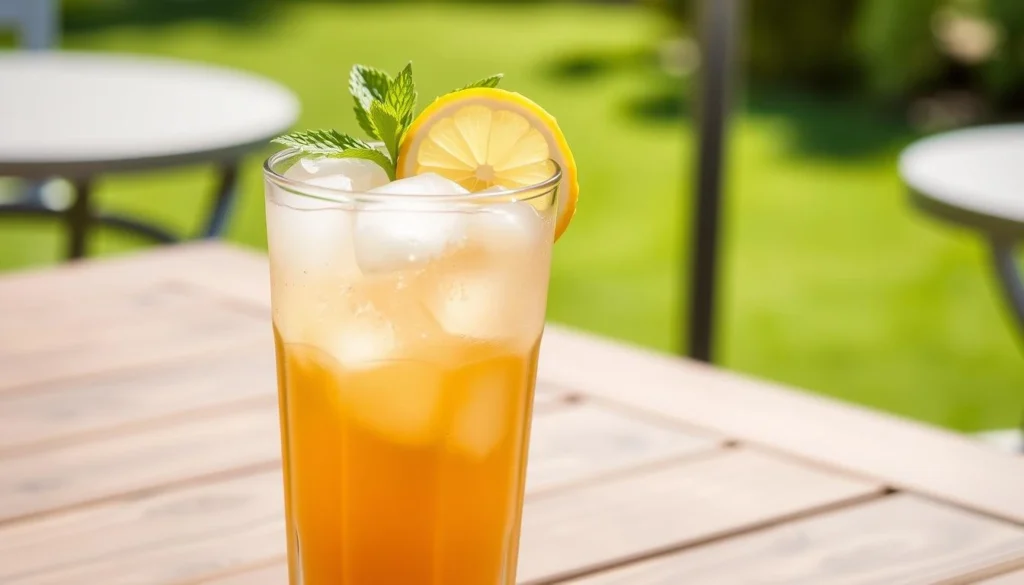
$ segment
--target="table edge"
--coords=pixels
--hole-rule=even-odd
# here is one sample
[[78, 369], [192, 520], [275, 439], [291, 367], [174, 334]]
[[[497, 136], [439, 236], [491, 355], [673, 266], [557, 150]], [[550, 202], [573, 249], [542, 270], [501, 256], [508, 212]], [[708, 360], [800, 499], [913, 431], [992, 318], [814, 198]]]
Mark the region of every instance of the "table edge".
[[[1015, 523], [1024, 524], [1024, 459], [1003, 453], [976, 440], [939, 427], [768, 381], [590, 334], [566, 326], [548, 323], [543, 337], [539, 375], [546, 382], [696, 428], [701, 428], [824, 468], [875, 481]], [[101, 272], [150, 268], [159, 259], [161, 272], [207, 289], [226, 299], [269, 313], [269, 273], [267, 255], [253, 249], [217, 241], [206, 241], [168, 247], [98, 262], [79, 262], [67, 267], [21, 273], [23, 278], [36, 279], [58, 271], [84, 271]], [[955, 462], [955, 466], [930, 465], [928, 453], [943, 452], [942, 460]], [[0, 282], [18, 278], [15, 274], [0, 278]], [[800, 425], [785, 424], [796, 417]]]

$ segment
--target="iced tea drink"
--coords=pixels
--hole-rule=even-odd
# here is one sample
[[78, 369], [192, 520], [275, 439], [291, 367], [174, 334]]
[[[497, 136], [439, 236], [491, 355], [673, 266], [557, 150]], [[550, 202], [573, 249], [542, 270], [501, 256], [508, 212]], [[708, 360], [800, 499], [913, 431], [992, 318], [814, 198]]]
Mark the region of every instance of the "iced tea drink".
[[468, 192], [449, 180], [430, 173], [392, 182], [372, 163], [354, 159], [311, 160], [288, 150], [268, 160], [266, 209], [271, 268], [273, 318], [277, 351], [291, 585], [510, 585], [514, 583], [536, 362], [543, 325], [559, 178], [558, 165], [551, 161], [549, 176], [528, 188]]

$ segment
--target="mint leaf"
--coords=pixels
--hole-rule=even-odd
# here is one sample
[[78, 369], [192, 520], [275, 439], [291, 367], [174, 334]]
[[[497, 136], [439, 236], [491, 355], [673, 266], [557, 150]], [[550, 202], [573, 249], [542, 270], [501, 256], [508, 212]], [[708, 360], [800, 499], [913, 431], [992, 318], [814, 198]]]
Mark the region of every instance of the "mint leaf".
[[[272, 141], [296, 149], [307, 155], [340, 158], [358, 158], [371, 161], [383, 168], [394, 181], [399, 161], [399, 147], [413, 121], [418, 97], [413, 78], [412, 63], [408, 63], [394, 78], [382, 69], [361, 65], [353, 65], [349, 77], [349, 90], [353, 98], [354, 110], [358, 124], [370, 138], [383, 142], [386, 153], [357, 138], [332, 130], [315, 130], [296, 132], [276, 138]], [[495, 88], [504, 77], [501, 73], [478, 80], [449, 93], [475, 88]]]
[[369, 117], [377, 132], [379, 138], [384, 144], [391, 158], [397, 165], [398, 147], [402, 134], [405, 128], [396, 112], [386, 103], [374, 102], [370, 108]]
[[395, 181], [395, 166], [387, 156], [379, 151], [371, 147], [366, 148], [360, 147], [356, 147], [333, 153], [327, 156], [330, 158], [357, 158], [367, 160], [375, 163], [383, 169], [384, 169], [391, 181]]
[[304, 153], [320, 157], [341, 158], [359, 158], [373, 162], [385, 170], [390, 180], [395, 180], [395, 164], [384, 154], [374, 148], [366, 142], [334, 130], [311, 130], [295, 132], [273, 139], [274, 142], [295, 148]]
[[350, 73], [349, 82], [349, 89], [354, 101], [354, 110], [357, 121], [362, 129], [372, 138], [379, 139], [380, 137], [369, 118], [369, 111], [373, 101], [383, 101], [392, 82], [390, 75], [385, 71], [371, 67], [360, 65], [354, 65]]
[[349, 91], [365, 111], [369, 111], [372, 101], [384, 101], [385, 97], [392, 82], [391, 77], [386, 71], [363, 65], [354, 65], [350, 73], [349, 82]]
[[503, 77], [504, 75], [499, 73], [479, 80], [448, 93], [450, 93], [479, 87], [488, 88], [493, 88], [497, 86]]
[[311, 130], [295, 132], [274, 138], [273, 142], [298, 149], [303, 152], [310, 154], [329, 155], [344, 150], [355, 148], [372, 148], [366, 142], [330, 129], [326, 130]]
[[358, 123], [362, 130], [372, 139], [379, 139], [380, 137], [377, 133], [376, 129], [369, 117], [368, 111], [364, 110], [357, 99], [353, 109]]
[[416, 103], [417, 95], [412, 75], [412, 64], [408, 63], [396, 77], [390, 85], [382, 101], [389, 107], [403, 127], [411, 124]]

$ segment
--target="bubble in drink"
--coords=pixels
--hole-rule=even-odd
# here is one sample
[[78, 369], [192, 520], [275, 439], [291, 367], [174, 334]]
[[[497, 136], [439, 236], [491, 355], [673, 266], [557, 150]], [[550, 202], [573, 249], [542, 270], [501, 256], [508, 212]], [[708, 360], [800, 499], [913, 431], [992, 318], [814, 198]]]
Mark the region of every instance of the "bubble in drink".
[[441, 256], [447, 249], [463, 240], [465, 235], [465, 218], [463, 214], [453, 213], [451, 207], [430, 199], [434, 196], [465, 195], [468, 191], [456, 183], [432, 173], [428, 173], [395, 181], [374, 189], [371, 193], [415, 196], [393, 202], [383, 201], [372, 207], [368, 206], [359, 212], [355, 221], [355, 255], [360, 268], [366, 273], [394, 272], [422, 266], [428, 262]]

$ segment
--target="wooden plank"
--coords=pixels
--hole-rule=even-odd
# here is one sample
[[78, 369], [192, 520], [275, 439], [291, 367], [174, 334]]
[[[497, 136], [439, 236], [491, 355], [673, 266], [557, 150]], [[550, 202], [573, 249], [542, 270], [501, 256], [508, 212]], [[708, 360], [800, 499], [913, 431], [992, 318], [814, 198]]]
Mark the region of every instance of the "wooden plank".
[[253, 570], [249, 570], [209, 580], [202, 581], [200, 585], [288, 585], [289, 581], [287, 562], [282, 559], [269, 566]]
[[[822, 506], [875, 494], [874, 486], [831, 476], [763, 455], [730, 450], [725, 454], [575, 489], [528, 498], [521, 565], [522, 582], [535, 582], [543, 576], [566, 573], [743, 529]], [[8, 585], [76, 585], [84, 583], [163, 585], [215, 577], [237, 568], [260, 566], [280, 558], [284, 550], [279, 475], [266, 473], [138, 498], [128, 502], [112, 502], [0, 528], [0, 581]]]
[[536, 418], [532, 430], [527, 486], [528, 494], [619, 470], [713, 450], [720, 446], [721, 442], [708, 436], [695, 435], [646, 420], [612, 411], [594, 404], [574, 404], [555, 412]]
[[565, 393], [559, 387], [548, 384], [542, 380], [538, 380], [536, 386], [534, 396], [534, 412], [540, 412], [560, 407], [565, 405], [571, 401], [572, 397]]
[[[206, 418], [190, 419], [128, 435], [117, 435], [21, 455], [13, 454], [0, 461], [0, 517], [9, 519], [96, 501], [254, 465], [272, 465], [278, 461], [277, 419], [272, 396], [268, 396], [264, 405]], [[534, 451], [530, 466], [540, 466], [541, 487], [550, 487], [594, 477], [601, 474], [716, 448], [714, 439], [699, 437], [585, 404], [570, 404], [565, 408], [538, 414], [535, 424]], [[169, 546], [171, 550], [138, 550], [139, 560], [110, 561], [127, 575], [138, 575], [143, 567], [156, 564], [219, 567], [266, 561], [266, 557], [235, 558], [230, 550], [196, 535], [186, 544]], [[97, 526], [120, 530], [121, 506], [113, 502], [8, 526], [40, 525], [39, 534], [45, 533], [45, 526], [61, 525], [61, 517], [79, 518], [83, 512]], [[233, 542], [238, 549], [275, 551], [266, 541], [280, 536], [260, 523], [261, 515], [231, 517], [258, 524], [253, 532], [239, 533]], [[72, 575], [85, 561], [77, 557], [65, 558], [60, 546], [49, 551], [45, 546], [34, 556], [18, 552], [27, 561], [47, 553], [46, 566], [67, 566]], [[150, 531], [153, 542], [172, 542], [179, 527], [151, 523], [148, 519], [137, 529]], [[23, 534], [0, 531], [0, 538], [30, 542]], [[94, 539], [119, 543], [118, 533]], [[203, 555], [220, 550], [217, 564]], [[271, 507], [276, 513], [283, 506], [275, 501]], [[149, 507], [144, 496], [136, 506]], [[203, 499], [216, 502], [218, 497], [209, 496]], [[39, 583], [50, 583], [39, 576]]]
[[884, 583], [888, 585], [930, 585], [973, 573], [1008, 555], [1024, 555], [1024, 530], [1012, 525], [907, 495], [897, 495], [778, 526], [590, 577], [572, 581], [576, 585], [700, 585], [765, 582], [793, 585], [850, 585], [868, 583]]
[[[277, 418], [273, 394], [268, 390], [260, 394], [262, 401], [230, 414], [217, 414], [212, 419], [163, 421], [158, 428], [133, 427], [130, 435], [102, 435], [90, 442], [59, 445], [39, 453], [9, 451], [6, 458], [0, 458], [0, 521], [122, 493], [159, 486], [162, 481], [174, 482], [253, 464], [270, 464], [279, 460]], [[558, 410], [538, 413], [534, 424], [529, 471], [531, 491], [537, 491], [623, 469], [716, 448], [716, 440], [662, 427], [589, 405], [574, 404]], [[152, 392], [137, 396], [124, 394], [124, 401], [138, 400], [148, 408]], [[86, 410], [82, 418], [103, 418], [104, 414]], [[217, 387], [225, 382], [210, 376], [209, 383]], [[21, 424], [13, 426], [13, 435], [20, 435]], [[125, 416], [135, 411], [125, 407]]]
[[42, 301], [55, 295], [55, 291], [68, 290], [102, 290], [110, 287], [133, 286], [141, 287], [170, 281], [199, 283], [208, 290], [215, 291], [220, 295], [246, 301], [249, 305], [269, 307], [269, 275], [267, 258], [263, 253], [238, 247], [221, 241], [201, 241], [148, 249], [122, 256], [95, 261], [69, 263], [56, 268], [49, 267], [6, 274], [0, 278], [0, 310], [12, 315], [18, 307], [46, 309], [49, 304]]
[[166, 282], [140, 284], [114, 281], [103, 286], [89, 287], [66, 281], [58, 288], [33, 294], [19, 302], [0, 307], [0, 389], [16, 387], [191, 355], [200, 355], [254, 340], [271, 338], [267, 321], [223, 302], [203, 288]]
[[550, 382], [576, 388], [609, 401], [652, 412], [732, 438], [763, 445], [829, 466], [976, 510], [1024, 523], [1024, 459], [988, 448], [969, 438], [911, 421], [704, 366], [549, 326], [546, 330], [540, 363], [540, 376]]
[[45, 451], [0, 459], [0, 522], [130, 493], [244, 468], [275, 465], [279, 457], [278, 417], [274, 403], [269, 397], [265, 405], [237, 411], [227, 415], [183, 422], [128, 435], [120, 435]]
[[524, 513], [519, 579], [525, 583], [545, 583], [664, 551], [745, 530], [818, 509], [870, 497], [880, 493], [879, 486], [846, 478], [752, 451], [739, 449], [722, 451], [720, 455], [636, 473], [528, 500]]
[[263, 342], [231, 349], [226, 352], [146, 367], [76, 378], [20, 391], [0, 394], [0, 456], [30, 447], [38, 449], [56, 443], [82, 439], [87, 435], [121, 429], [126, 426], [146, 424], [155, 419], [195, 413], [204, 409], [274, 396], [276, 382], [272, 340], [269, 335]]
[[978, 585], [1024, 585], [1024, 570], [1020, 570], [982, 581], [978, 582]]
[[[831, 466], [836, 466], [906, 489], [1024, 523], [1024, 460], [979, 445], [969, 438], [928, 426], [702, 365], [597, 338], [550, 324], [546, 329], [539, 378], [548, 383], [579, 390], [636, 408], [644, 409], [733, 438], [765, 445]], [[270, 307], [266, 257], [220, 244], [203, 243], [159, 252], [161, 266], [179, 278], [251, 307]], [[117, 261], [118, 265], [102, 269], [114, 275], [152, 271], [150, 257], [144, 254]], [[97, 271], [91, 278], [106, 278]], [[0, 301], [4, 289], [0, 278]], [[860, 440], [871, 435], [872, 441]]]
[[7, 585], [78, 585], [85, 584], [124, 585], [144, 583], [162, 585], [223, 574], [231, 569], [251, 566], [282, 555], [285, 549], [283, 525], [283, 497], [279, 472], [267, 472], [131, 500], [107, 503], [55, 516], [0, 527], [0, 583]]
[[[73, 585], [102, 583], [106, 585], [136, 585], [143, 584], [168, 585], [181, 583], [183, 577], [188, 579], [209, 574], [215, 574], [245, 566], [250, 558], [268, 558], [283, 551], [283, 521], [276, 523], [266, 522], [245, 526], [228, 534], [205, 534], [194, 539], [179, 541], [161, 547], [143, 550], [130, 556], [106, 559], [93, 564], [57, 570], [15, 581], [12, 585]], [[196, 558], [208, 558], [207, 564], [196, 564]], [[263, 548], [253, 549], [249, 543], [263, 543]], [[191, 559], [184, 565], [179, 561], [184, 558]]]

